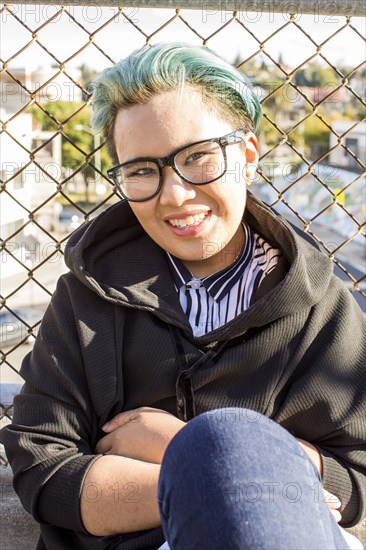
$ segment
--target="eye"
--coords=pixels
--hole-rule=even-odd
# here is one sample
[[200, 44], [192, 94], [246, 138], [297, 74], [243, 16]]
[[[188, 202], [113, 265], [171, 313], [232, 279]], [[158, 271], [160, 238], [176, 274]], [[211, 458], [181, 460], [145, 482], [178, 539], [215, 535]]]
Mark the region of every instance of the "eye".
[[157, 168], [154, 166], [139, 166], [133, 165], [129, 167], [125, 167], [123, 172], [122, 175], [123, 179], [143, 178], [155, 176], [157, 173]]
[[127, 177], [142, 176], [151, 174], [153, 171], [152, 169], [148, 168], [141, 168], [139, 169], [126, 174]]
[[210, 153], [206, 151], [196, 151], [192, 153], [185, 159], [184, 164], [187, 165], [191, 163], [199, 160], [209, 155]]
[[189, 161], [193, 160], [193, 161], [198, 159], [205, 155], [207, 153], [201, 152], [194, 152], [185, 160], [189, 162]]

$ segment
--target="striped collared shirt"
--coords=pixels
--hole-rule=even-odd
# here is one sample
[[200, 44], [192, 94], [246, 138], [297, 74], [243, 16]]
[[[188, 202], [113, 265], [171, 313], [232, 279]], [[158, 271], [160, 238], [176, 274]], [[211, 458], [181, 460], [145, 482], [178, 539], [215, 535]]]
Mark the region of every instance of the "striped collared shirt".
[[272, 247], [262, 236], [252, 231], [247, 222], [242, 222], [245, 235], [245, 244], [239, 256], [233, 264], [218, 272], [200, 279], [193, 276], [181, 260], [167, 253], [168, 262], [172, 273], [175, 286], [178, 293], [181, 306], [188, 318], [194, 334], [197, 338], [226, 324], [249, 307], [252, 295], [266, 275], [270, 273], [275, 267], [279, 258], [282, 254], [280, 250]]

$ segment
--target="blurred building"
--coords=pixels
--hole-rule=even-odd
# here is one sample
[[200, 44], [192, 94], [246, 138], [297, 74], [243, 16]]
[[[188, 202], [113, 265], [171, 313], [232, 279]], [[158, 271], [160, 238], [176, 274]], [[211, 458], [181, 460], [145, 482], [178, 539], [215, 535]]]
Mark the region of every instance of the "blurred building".
[[40, 248], [53, 241], [47, 233], [52, 231], [59, 213], [59, 206], [55, 199], [61, 177], [61, 136], [54, 133], [42, 131], [26, 108], [31, 99], [31, 94], [39, 103], [58, 101], [80, 102], [82, 98], [82, 90], [77, 84], [80, 80], [80, 69], [67, 69], [67, 75], [59, 71], [59, 68], [48, 67], [31, 70], [25, 66], [2, 72], [0, 76], [0, 92], [1, 104], [0, 117], [5, 131], [0, 134], [0, 183], [2, 188], [0, 204], [0, 238], [7, 241], [6, 248], [13, 256], [5, 251], [1, 252], [1, 277], [5, 278], [23, 270], [21, 263], [28, 265], [40, 254]]
[[19, 262], [27, 264], [26, 260], [34, 256], [35, 250], [51, 240], [47, 233], [41, 230], [40, 225], [50, 232], [55, 222], [55, 218], [58, 214], [55, 199], [57, 188], [57, 182], [60, 178], [61, 162], [61, 135], [51, 139], [55, 133], [41, 131], [35, 126], [30, 114], [22, 113], [13, 118], [1, 108], [0, 113], [1, 121], [7, 119], [6, 130], [0, 137], [0, 180], [2, 188], [0, 204], [0, 231], [1, 239], [7, 240], [6, 248], [14, 257], [5, 251], [1, 251], [1, 277], [5, 278], [19, 272], [23, 269]]
[[26, 67], [12, 68], [10, 72], [5, 71], [0, 74], [0, 85], [1, 103], [2, 107], [6, 113], [16, 113], [25, 107], [31, 101], [31, 94], [34, 94], [35, 99], [40, 102], [55, 101], [61, 101], [78, 102], [82, 101], [82, 89], [76, 84], [80, 81], [81, 75], [81, 71], [75, 68], [67, 70], [67, 75], [63, 73], [57, 68], [50, 67], [31, 70]]
[[[366, 122], [362, 122], [343, 137], [343, 144], [352, 151], [354, 155], [358, 158], [365, 164], [366, 162]], [[358, 172], [362, 171], [361, 167], [350, 153], [343, 146], [339, 146], [330, 153], [330, 162], [334, 165], [349, 170]], [[346, 121], [333, 121], [332, 126], [336, 133], [341, 136], [358, 121]], [[337, 137], [331, 132], [330, 139], [330, 149], [336, 146], [338, 142]]]

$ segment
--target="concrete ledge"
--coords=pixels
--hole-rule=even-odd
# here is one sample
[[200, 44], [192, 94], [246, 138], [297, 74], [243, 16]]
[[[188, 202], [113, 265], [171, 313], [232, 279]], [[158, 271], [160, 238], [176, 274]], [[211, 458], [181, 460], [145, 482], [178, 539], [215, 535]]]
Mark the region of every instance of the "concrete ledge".
[[0, 518], [0, 523], [1, 541], [0, 546], [2, 550], [33, 550], [36, 548], [40, 532], [39, 525], [23, 508], [12, 486], [12, 472], [9, 466], [0, 470], [1, 509]]
[[352, 534], [358, 538], [366, 549], [366, 516], [362, 521], [355, 526], [345, 530], [348, 532]]
[[[18, 497], [13, 488], [12, 481], [13, 475], [10, 466], [0, 468], [0, 489], [1, 501], [0, 524], [1, 539], [0, 546], [1, 550], [33, 550], [36, 548], [40, 533], [39, 524], [24, 509], [20, 502]], [[1, 411], [2, 415], [5, 413], [12, 416], [12, 407], [13, 399], [20, 391], [22, 384], [1, 383], [0, 386], [0, 395]], [[6, 463], [5, 456], [1, 453], [2, 462]], [[1, 451], [4, 449], [1, 444]]]

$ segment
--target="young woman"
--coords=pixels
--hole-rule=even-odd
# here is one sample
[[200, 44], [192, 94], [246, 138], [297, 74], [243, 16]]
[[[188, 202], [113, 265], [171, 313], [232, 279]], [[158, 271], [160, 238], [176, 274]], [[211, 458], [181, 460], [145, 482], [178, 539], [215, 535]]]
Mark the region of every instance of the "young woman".
[[365, 319], [350, 293], [332, 273], [332, 264], [305, 236], [248, 192], [258, 161], [257, 128], [261, 106], [245, 76], [206, 48], [173, 42], [139, 50], [103, 73], [94, 85], [94, 125], [104, 133], [114, 166], [108, 173], [124, 200], [80, 228], [70, 239], [65, 257], [71, 272], [61, 278], [42, 323], [34, 349], [23, 361], [24, 388], [15, 401], [14, 423], [1, 432], [14, 473], [14, 485], [24, 505], [42, 525], [39, 549], [158, 549], [166, 540], [172, 550], [348, 548], [340, 526], [352, 526], [364, 515], [366, 470]]

